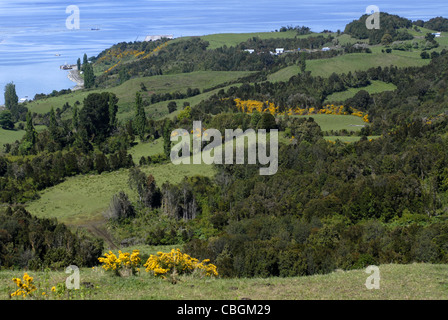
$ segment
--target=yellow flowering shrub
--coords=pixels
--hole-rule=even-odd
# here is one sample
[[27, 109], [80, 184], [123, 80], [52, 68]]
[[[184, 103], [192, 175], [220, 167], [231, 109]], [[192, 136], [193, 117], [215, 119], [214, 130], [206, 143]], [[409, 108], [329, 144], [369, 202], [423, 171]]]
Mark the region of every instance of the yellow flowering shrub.
[[[350, 114], [346, 111], [344, 111], [344, 106], [327, 105], [319, 109], [313, 107], [307, 108], [290, 108], [283, 112], [279, 112], [279, 107], [272, 103], [253, 100], [247, 100], [235, 99], [236, 107], [238, 111], [249, 114], [252, 114], [255, 110], [261, 113], [264, 112], [268, 112], [275, 116], [276, 115], [284, 115], [286, 114], [290, 116], [295, 115], [306, 115], [321, 114], [342, 115], [346, 115]], [[363, 122], [369, 123], [368, 115], [354, 108], [350, 108], [353, 116], [357, 116], [363, 118]]]
[[135, 250], [131, 253], [119, 251], [118, 254], [118, 258], [111, 250], [109, 253], [105, 253], [103, 257], [98, 258], [99, 262], [103, 263], [102, 268], [107, 271], [110, 270], [114, 271], [118, 276], [122, 270], [130, 270], [133, 275], [137, 271], [139, 271], [138, 267], [141, 262], [140, 254], [139, 250]]
[[18, 288], [15, 292], [11, 294], [11, 297], [17, 296], [19, 297], [21, 296], [25, 298], [26, 297], [30, 295], [35, 291], [37, 290], [36, 286], [33, 283], [33, 277], [29, 276], [26, 272], [23, 277], [23, 279], [17, 278], [13, 278], [12, 281], [16, 284]]
[[98, 59], [96, 63], [107, 61], [112, 63], [117, 62], [113, 66], [107, 69], [104, 73], [108, 73], [110, 72], [123, 62], [123, 59], [130, 57], [137, 59], [145, 59], [155, 54], [167, 46], [168, 42], [159, 45], [159, 46], [149, 53], [143, 56], [146, 52], [145, 51], [131, 50], [126, 50], [124, 51], [118, 48], [108, 50], [104, 56]]
[[171, 252], [166, 253], [158, 252], [157, 255], [151, 255], [143, 266], [146, 267], [146, 272], [152, 272], [156, 277], [158, 276], [164, 278], [170, 273], [185, 274], [192, 273], [195, 271], [204, 276], [219, 276], [215, 265], [211, 264], [209, 259], [206, 259], [201, 262], [197, 259], [193, 258], [177, 249], [172, 249]]
[[264, 112], [268, 112], [274, 115], [278, 113], [278, 107], [276, 107], [274, 103], [257, 101], [255, 100], [247, 100], [235, 99], [236, 106], [238, 110], [244, 113], [252, 114], [255, 110], [261, 113]]

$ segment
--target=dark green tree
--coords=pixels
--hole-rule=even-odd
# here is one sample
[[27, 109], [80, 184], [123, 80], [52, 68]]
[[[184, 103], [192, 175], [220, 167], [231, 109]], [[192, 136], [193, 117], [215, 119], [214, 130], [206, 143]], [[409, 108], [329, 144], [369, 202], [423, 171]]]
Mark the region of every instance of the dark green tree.
[[11, 112], [18, 104], [18, 97], [16, 93], [16, 90], [15, 85], [13, 82], [6, 84], [4, 93], [5, 105], [6, 109], [10, 110]]
[[82, 67], [85, 67], [88, 63], [88, 58], [86, 52], [83, 57], [83, 63]]
[[86, 129], [81, 127], [82, 128], [79, 128], [75, 134], [75, 139], [73, 145], [76, 149], [84, 153], [88, 153], [93, 150], [93, 146], [90, 142], [87, 131]]
[[48, 128], [53, 138], [54, 138], [55, 133], [57, 130], [58, 124], [57, 122], [55, 113], [53, 107], [52, 107], [50, 111], [49, 119], [49, 123]]
[[95, 77], [92, 65], [91, 64], [87, 62], [87, 64], [83, 65], [84, 79], [84, 87], [88, 89], [93, 87], [95, 83]]
[[299, 61], [299, 64], [301, 72], [304, 73], [306, 70], [306, 60], [303, 56]]
[[25, 127], [26, 132], [22, 140], [20, 147], [20, 152], [23, 154], [29, 154], [30, 152], [33, 148], [36, 143], [37, 139], [37, 133], [34, 127], [33, 123], [33, 119], [30, 111], [29, 110], [26, 116], [26, 129]]
[[136, 134], [140, 137], [141, 141], [145, 139], [146, 127], [147, 121], [145, 112], [142, 100], [141, 95], [138, 91], [136, 94], [135, 110], [136, 113], [134, 122], [134, 126]]
[[172, 122], [170, 119], [165, 119], [162, 130], [162, 134], [164, 142], [164, 153], [169, 159], [171, 152], [171, 142]]
[[72, 124], [72, 130], [76, 133], [79, 127], [79, 111], [77, 106], [75, 105], [73, 109]]
[[423, 51], [420, 55], [422, 59], [430, 59], [430, 55], [427, 53], [429, 52]]
[[110, 100], [110, 93], [106, 92], [101, 93], [93, 93], [88, 95], [84, 100], [84, 106], [79, 113], [79, 126], [84, 128], [87, 132], [88, 139], [98, 143], [103, 142], [109, 136], [111, 131], [110, 122], [109, 104]]
[[171, 101], [171, 103], [170, 101], [167, 107], [170, 114], [171, 113], [172, 113], [176, 111], [177, 109], [177, 105], [175, 101]]
[[265, 130], [276, 129], [277, 127], [275, 118], [272, 114], [268, 113], [263, 113], [257, 125], [257, 129], [267, 129]]
[[5, 110], [1, 112], [0, 113], [0, 125], [3, 129], [10, 130], [14, 129], [14, 123], [12, 120], [12, 115], [10, 111], [9, 110]]
[[117, 126], [117, 118], [116, 116], [118, 111], [118, 107], [117, 102], [118, 104], [118, 99], [115, 94], [110, 93], [112, 94], [109, 95], [109, 126], [111, 129], [112, 130], [116, 128]]

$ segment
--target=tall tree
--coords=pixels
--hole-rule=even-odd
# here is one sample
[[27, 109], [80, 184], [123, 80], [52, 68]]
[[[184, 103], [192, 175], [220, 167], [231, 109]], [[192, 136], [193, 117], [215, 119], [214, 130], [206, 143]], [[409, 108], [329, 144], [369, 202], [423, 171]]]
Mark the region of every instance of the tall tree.
[[4, 96], [5, 102], [5, 106], [8, 110], [12, 111], [11, 110], [18, 105], [18, 97], [16, 93], [16, 90], [15, 85], [12, 81], [11, 83], [8, 83], [5, 87]]
[[84, 79], [84, 87], [88, 89], [93, 87], [95, 83], [95, 77], [92, 65], [91, 64], [87, 62], [87, 64], [83, 65]]
[[88, 63], [88, 60], [86, 52], [83, 57], [83, 66], [81, 67], [85, 67]]
[[36, 143], [37, 141], [37, 133], [34, 127], [33, 123], [33, 119], [30, 111], [29, 110], [26, 116], [26, 129], [25, 127], [26, 132], [23, 138], [20, 146], [20, 150], [21, 154], [29, 154], [32, 149]]
[[60, 137], [58, 125], [56, 118], [56, 116], [53, 108], [51, 108], [49, 119], [49, 124], [48, 128], [50, 133], [51, 138], [55, 143], [59, 143]]
[[111, 93], [109, 96], [109, 126], [111, 130], [115, 129], [117, 126], [117, 119], [116, 115], [118, 111], [118, 107], [117, 102], [118, 104], [118, 99], [116, 96], [116, 95]]
[[18, 97], [16, 93], [16, 90], [15, 85], [12, 81], [5, 86], [4, 96], [6, 109], [10, 111], [12, 116], [12, 119], [14, 122], [19, 120], [20, 116], [20, 110], [18, 102]]
[[106, 92], [101, 93], [93, 93], [88, 95], [84, 100], [84, 107], [79, 112], [79, 126], [84, 128], [87, 132], [88, 139], [98, 143], [102, 142], [110, 135], [111, 129], [109, 125], [110, 121], [109, 114], [109, 105], [110, 93]]
[[134, 123], [135, 127], [136, 134], [141, 138], [139, 139], [144, 140], [146, 131], [146, 125], [147, 121], [142, 99], [141, 95], [138, 91], [136, 94], [136, 103], [135, 101], [136, 114]]
[[164, 151], [165, 155], [169, 158], [171, 153], [171, 142], [172, 122], [170, 119], [165, 119], [164, 124], [163, 122], [162, 134], [164, 142]]
[[72, 124], [72, 129], [75, 133], [78, 130], [79, 126], [79, 111], [77, 106], [75, 105], [73, 109]]
[[79, 57], [77, 60], [77, 70], [80, 71], [81, 71], [81, 60]]
[[299, 61], [299, 64], [301, 72], [304, 73], [306, 70], [306, 60], [303, 56]]

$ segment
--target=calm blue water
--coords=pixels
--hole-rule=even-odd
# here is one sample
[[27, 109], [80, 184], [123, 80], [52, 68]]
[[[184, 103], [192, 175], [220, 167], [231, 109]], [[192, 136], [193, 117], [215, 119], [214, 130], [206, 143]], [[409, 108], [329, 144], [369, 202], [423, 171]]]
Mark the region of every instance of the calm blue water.
[[[272, 1], [262, 0], [199, 0], [159, 0], [131, 0], [127, 1], [83, 0], [62, 1], [0, 0], [0, 104], [4, 103], [3, 89], [7, 82], [14, 81], [20, 99], [26, 96], [33, 98], [36, 93], [49, 93], [54, 89], [59, 90], [74, 87], [73, 83], [67, 79], [67, 72], [59, 70], [59, 65], [66, 63], [76, 63], [76, 59], [86, 53], [90, 57], [118, 42], [141, 40], [148, 34], [172, 34], [176, 37], [191, 35], [202, 35], [215, 33], [272, 31], [286, 25], [307, 25], [314, 31], [345, 29], [345, 24], [364, 15], [367, 5], [377, 5], [381, 11], [399, 15], [414, 20], [421, 19], [425, 20], [437, 16], [448, 16], [448, 8], [446, 0], [420, 1], [382, 1], [348, 0], [337, 1], [315, 0], [311, 1], [289, 0]], [[66, 29], [66, 20], [70, 14], [65, 12], [68, 5], [77, 5], [80, 10], [80, 30], [70, 30]], [[91, 28], [100, 28], [93, 32]]]

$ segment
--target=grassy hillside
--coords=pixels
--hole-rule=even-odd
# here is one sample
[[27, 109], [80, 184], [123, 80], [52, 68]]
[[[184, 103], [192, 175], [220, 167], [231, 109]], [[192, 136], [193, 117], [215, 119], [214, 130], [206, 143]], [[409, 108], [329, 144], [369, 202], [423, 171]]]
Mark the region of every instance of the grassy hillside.
[[[232, 84], [232, 85], [210, 91], [191, 97], [183, 99], [171, 100], [177, 103], [178, 109], [174, 112], [170, 114], [167, 107], [170, 101], [165, 101], [153, 104], [149, 106], [145, 107], [145, 109], [147, 116], [153, 119], [158, 120], [162, 119], [168, 116], [171, 118], [179, 113], [183, 108], [183, 103], [188, 102], [192, 107], [196, 105], [202, 101], [207, 99], [221, 90], [226, 90], [233, 86], [239, 87], [242, 84]], [[121, 112], [118, 115], [118, 119], [122, 120], [131, 119], [135, 116], [135, 111], [131, 103], [131, 106], [126, 108], [122, 108]]]
[[[53, 218], [57, 218], [61, 222], [71, 225], [81, 225], [92, 222], [102, 220], [102, 212], [108, 208], [112, 196], [120, 191], [123, 191], [130, 195], [132, 200], [136, 200], [136, 194], [128, 187], [128, 178], [129, 170], [123, 169], [119, 171], [103, 173], [100, 175], [81, 175], [69, 178], [63, 183], [47, 189], [42, 192], [40, 199], [32, 202], [27, 206], [27, 210], [38, 217]], [[160, 187], [165, 182], [178, 183], [186, 176], [192, 176], [196, 175], [211, 176], [214, 174], [213, 167], [205, 165], [185, 165], [177, 166], [171, 164], [155, 165], [141, 168], [147, 174], [151, 174], [156, 178], [156, 182]]]
[[[313, 76], [327, 77], [334, 73], [341, 74], [343, 73], [354, 72], [358, 70], [368, 70], [369, 68], [381, 66], [382, 67], [389, 67], [392, 65], [399, 67], [421, 66], [429, 64], [430, 60], [423, 60], [420, 56], [420, 51], [407, 52], [394, 50], [393, 52], [389, 54], [381, 52], [382, 47], [374, 47], [371, 54], [365, 53], [359, 53], [347, 54], [328, 59], [310, 60], [306, 62], [307, 66], [306, 70], [311, 72]], [[282, 69], [268, 76], [268, 80], [273, 82], [280, 81], [287, 81], [293, 76], [300, 73], [300, 66], [294, 65]]]
[[[328, 141], [336, 142], [338, 140], [345, 143], [351, 143], [359, 141], [362, 138], [359, 136], [325, 136], [324, 139]], [[369, 136], [368, 139], [375, 139], [379, 138], [379, 136]]]
[[202, 91], [203, 89], [210, 88], [225, 82], [237, 80], [237, 79], [248, 75], [252, 72], [241, 72], [237, 71], [233, 72], [206, 71], [198, 72], [148, 77], [131, 79], [116, 87], [110, 88], [85, 91], [77, 91], [69, 94], [31, 102], [27, 106], [32, 112], [41, 113], [45, 113], [50, 111], [51, 107], [60, 108], [67, 102], [73, 106], [76, 101], [82, 102], [90, 93], [104, 92], [105, 91], [115, 93], [119, 99], [119, 113], [126, 111], [133, 107], [136, 92], [141, 90], [139, 85], [143, 82], [148, 90], [142, 97], [149, 96], [154, 93], [165, 93], [178, 91], [185, 93], [188, 88], [198, 88]]
[[[208, 49], [214, 49], [219, 48], [224, 46], [224, 45], [228, 47], [235, 46], [252, 38], [257, 37], [261, 39], [274, 39], [272, 38], [288, 39], [298, 37], [308, 37], [312, 35], [317, 35], [314, 33], [306, 35], [297, 36], [297, 32], [293, 31], [288, 31], [286, 32], [266, 32], [244, 33], [232, 33], [214, 34], [201, 36], [200, 38], [210, 43]], [[192, 37], [181, 37], [183, 38], [178, 38], [172, 41], [174, 42], [181, 41]]]
[[427, 64], [431, 61], [421, 59], [420, 55], [420, 51], [416, 51], [408, 52], [395, 50], [389, 54], [381, 52], [382, 47], [374, 47], [371, 54], [365, 53], [360, 53], [348, 54], [329, 59], [315, 60], [307, 61], [307, 70], [311, 72], [314, 76], [318, 76], [327, 77], [334, 72], [339, 74], [357, 71], [358, 70], [368, 70], [369, 68], [381, 66], [382, 67], [388, 67], [392, 65], [401, 68], [401, 67], [422, 66]]
[[[380, 289], [368, 290], [365, 285], [368, 275], [364, 269], [345, 272], [338, 271], [325, 275], [317, 275], [306, 277], [283, 278], [225, 279], [202, 279], [191, 276], [182, 276], [175, 285], [166, 280], [158, 279], [147, 273], [142, 268], [139, 275], [131, 277], [116, 277], [106, 273], [101, 268], [87, 269], [80, 269], [80, 281], [91, 284], [93, 288], [88, 290], [83, 285], [80, 290], [84, 295], [84, 299], [106, 300], [110, 299], [133, 300], [237, 300], [245, 299], [258, 300], [412, 300], [448, 300], [448, 265], [413, 264], [409, 265], [380, 265]], [[36, 284], [50, 295], [50, 299], [55, 299], [49, 289], [58, 283], [66, 282], [67, 273], [50, 271], [48, 275], [49, 280], [47, 286], [38, 284], [44, 281], [45, 272], [29, 272]], [[16, 271], [0, 271], [0, 299], [7, 299], [15, 285], [11, 280], [14, 277], [21, 277], [23, 273]], [[79, 295], [74, 298], [81, 299]]]
[[386, 91], [393, 91], [397, 88], [395, 85], [387, 83], [380, 81], [372, 81], [371, 85], [361, 88], [350, 88], [345, 91], [335, 93], [327, 97], [326, 102], [342, 102], [346, 100], [355, 96], [359, 91], [364, 90], [371, 94], [378, 93]]
[[[320, 126], [322, 131], [330, 131], [332, 130], [337, 131], [345, 129], [348, 131], [356, 131], [354, 132], [360, 131], [365, 124], [362, 119], [362, 118], [354, 116], [344, 115], [319, 114], [318, 114], [311, 116]], [[295, 116], [298, 117], [303, 117], [308, 118], [309, 116]]]
[[[7, 130], [0, 128], [0, 150], [2, 150], [4, 144], [9, 143], [13, 143], [17, 140], [21, 140], [25, 133], [25, 130]], [[35, 128], [37, 132], [43, 131], [46, 127], [47, 126], [41, 125], [35, 125]]]
[[9, 143], [13, 143], [17, 140], [20, 140], [23, 136], [25, 133], [25, 131], [23, 130], [7, 130], [0, 128], [0, 149], [2, 149], [4, 144]]

